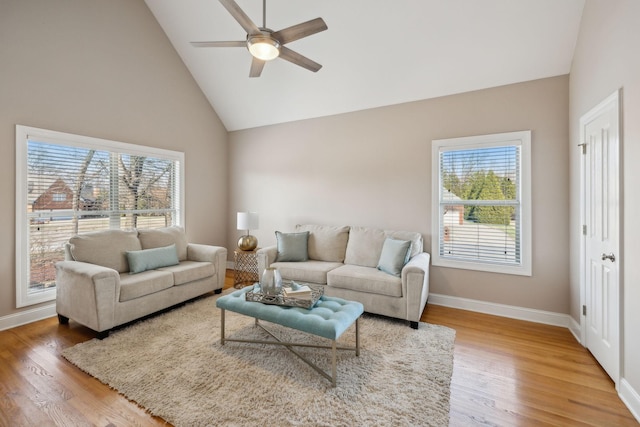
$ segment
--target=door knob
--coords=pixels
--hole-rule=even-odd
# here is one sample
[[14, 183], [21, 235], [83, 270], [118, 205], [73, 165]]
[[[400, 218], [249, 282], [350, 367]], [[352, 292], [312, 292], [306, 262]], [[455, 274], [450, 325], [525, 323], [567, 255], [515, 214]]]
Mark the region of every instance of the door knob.
[[608, 255], [603, 253], [601, 258], [604, 262], [607, 259], [612, 260], [610, 261], [615, 262], [615, 255], [612, 253], [608, 254]]

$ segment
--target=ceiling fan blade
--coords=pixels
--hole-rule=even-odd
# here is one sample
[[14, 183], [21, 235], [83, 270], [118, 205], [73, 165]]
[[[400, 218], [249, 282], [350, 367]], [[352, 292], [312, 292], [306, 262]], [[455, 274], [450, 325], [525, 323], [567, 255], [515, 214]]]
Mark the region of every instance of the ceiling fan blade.
[[191, 42], [191, 45], [195, 47], [247, 47], [247, 41], [201, 41], [199, 42]]
[[257, 26], [245, 13], [234, 0], [219, 0], [220, 2], [243, 28], [247, 34], [251, 35], [255, 35], [262, 34]]
[[260, 76], [266, 62], [257, 58], [253, 57], [252, 60], [249, 77], [253, 78], [254, 77], [260, 77]]
[[325, 22], [322, 18], [317, 18], [312, 20], [286, 28], [273, 33], [272, 36], [282, 44], [284, 44], [327, 30], [328, 28]]
[[313, 72], [316, 72], [322, 68], [322, 65], [284, 46], [280, 46], [280, 53], [279, 57], [288, 61], [292, 63], [307, 69]]

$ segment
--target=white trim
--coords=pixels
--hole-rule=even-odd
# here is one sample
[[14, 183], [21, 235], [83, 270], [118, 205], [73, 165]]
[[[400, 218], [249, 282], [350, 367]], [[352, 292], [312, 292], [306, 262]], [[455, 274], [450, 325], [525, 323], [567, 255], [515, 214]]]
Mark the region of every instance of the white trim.
[[575, 338], [580, 344], [584, 346], [584, 339], [583, 341], [581, 330], [582, 332], [582, 327], [580, 323], [576, 321], [573, 317], [569, 316], [569, 323], [568, 328]]
[[52, 317], [56, 315], [56, 307], [55, 303], [52, 303], [35, 308], [21, 311], [10, 315], [0, 317], [0, 330], [5, 330], [37, 321]]
[[623, 402], [627, 407], [639, 423], [640, 421], [640, 394], [623, 378], [621, 378], [620, 383], [619, 396]]
[[488, 302], [458, 297], [430, 293], [428, 302], [431, 304], [466, 310], [504, 317], [550, 325], [564, 327], [571, 329], [570, 324], [572, 318], [567, 314], [558, 313], [509, 305]]

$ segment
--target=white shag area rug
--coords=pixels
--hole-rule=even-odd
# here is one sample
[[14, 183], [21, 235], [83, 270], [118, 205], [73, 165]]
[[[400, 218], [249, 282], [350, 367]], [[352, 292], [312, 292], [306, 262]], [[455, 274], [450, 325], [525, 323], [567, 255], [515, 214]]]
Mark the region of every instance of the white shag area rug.
[[[338, 350], [337, 387], [332, 388], [330, 382], [283, 347], [231, 342], [220, 345], [220, 310], [215, 307], [216, 296], [209, 296], [111, 333], [109, 337], [101, 341], [96, 339], [65, 349], [61, 354], [72, 363], [146, 409], [176, 426], [418, 426], [448, 426], [449, 402], [455, 330], [422, 322], [416, 331], [401, 321], [364, 314], [360, 321], [361, 352], [357, 358], [354, 351]], [[271, 339], [249, 317], [226, 311], [226, 338]], [[263, 322], [286, 340], [327, 344], [331, 341]], [[330, 350], [296, 347], [297, 350], [330, 373]], [[339, 345], [355, 346], [355, 329], [353, 325], [338, 341]]]

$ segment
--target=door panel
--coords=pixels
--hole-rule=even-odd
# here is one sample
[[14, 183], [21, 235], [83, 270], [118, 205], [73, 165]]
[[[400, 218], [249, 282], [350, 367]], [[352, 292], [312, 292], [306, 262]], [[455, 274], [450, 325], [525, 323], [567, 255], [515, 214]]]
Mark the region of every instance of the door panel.
[[584, 244], [585, 263], [584, 280], [586, 313], [585, 314], [585, 345], [617, 384], [619, 375], [620, 295], [619, 275], [620, 261], [619, 151], [619, 118], [618, 98], [617, 92], [581, 118], [582, 142], [585, 146], [585, 168], [583, 176], [584, 217], [586, 228]]

